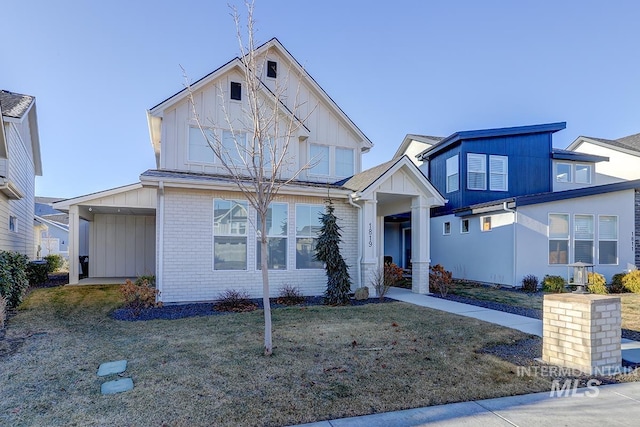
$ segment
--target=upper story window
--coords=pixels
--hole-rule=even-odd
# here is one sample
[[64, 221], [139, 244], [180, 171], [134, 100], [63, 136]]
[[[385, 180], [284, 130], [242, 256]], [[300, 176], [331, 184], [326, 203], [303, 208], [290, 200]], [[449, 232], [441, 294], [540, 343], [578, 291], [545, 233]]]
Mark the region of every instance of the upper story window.
[[572, 169], [571, 164], [565, 163], [556, 163], [556, 182], [572, 182]]
[[490, 175], [489, 186], [491, 191], [508, 191], [508, 157], [504, 156], [490, 155], [489, 158]]
[[581, 164], [575, 164], [575, 183], [591, 184], [591, 165]]
[[459, 190], [459, 168], [458, 155], [456, 155], [451, 157], [446, 160], [446, 193], [454, 192]]
[[470, 190], [486, 190], [486, 155], [482, 154], [467, 153], [467, 188]]
[[230, 84], [230, 99], [235, 100], [241, 100], [242, 98], [242, 87], [241, 83], [232, 81]]
[[18, 218], [15, 216], [9, 216], [9, 231], [14, 232], [18, 232]]
[[322, 175], [329, 175], [329, 155], [330, 153], [329, 146], [325, 146], [316, 144], [310, 144], [310, 155], [309, 162], [311, 166], [309, 171], [311, 174]]
[[336, 176], [343, 177], [349, 177], [353, 175], [355, 167], [354, 164], [354, 150], [346, 148], [341, 148], [335, 147], [335, 158]]
[[225, 129], [222, 133], [222, 150], [221, 155], [224, 161], [228, 162], [235, 166], [244, 165], [243, 159], [246, 152], [247, 134], [243, 132], [233, 132]]
[[214, 136], [213, 129], [207, 128], [200, 129], [198, 126], [189, 126], [188, 145], [188, 160], [196, 162], [213, 163], [215, 159], [215, 156], [213, 150], [209, 144], [209, 142], [214, 143]]
[[267, 61], [267, 77], [272, 78], [276, 78], [277, 76], [277, 62], [273, 61]]

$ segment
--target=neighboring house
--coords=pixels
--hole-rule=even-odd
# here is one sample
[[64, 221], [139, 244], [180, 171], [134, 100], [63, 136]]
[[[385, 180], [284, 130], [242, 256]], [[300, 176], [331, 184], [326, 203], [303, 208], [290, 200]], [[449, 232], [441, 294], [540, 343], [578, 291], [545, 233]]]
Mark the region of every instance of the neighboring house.
[[[58, 254], [68, 259], [69, 255], [68, 249], [69, 243], [69, 214], [52, 208], [53, 203], [65, 200], [60, 198], [42, 197], [35, 197], [35, 217], [39, 224], [43, 225], [37, 238], [40, 251], [40, 258], [52, 254]], [[80, 219], [80, 226], [79, 249], [80, 256], [89, 256], [89, 251], [88, 240], [89, 226], [88, 221]]]
[[629, 180], [640, 179], [640, 133], [614, 140], [582, 136], [578, 137], [574, 142], [567, 147], [567, 150], [609, 157], [609, 161], [600, 163], [596, 167], [597, 179], [603, 183], [612, 182], [619, 182], [625, 180]]
[[417, 155], [429, 180], [448, 200], [447, 205], [432, 209], [431, 230], [431, 262], [441, 264], [459, 278], [499, 284], [519, 286], [524, 275], [534, 274], [540, 279], [547, 274], [567, 277], [569, 264], [580, 261], [595, 265], [595, 270], [610, 279], [612, 275], [628, 269], [639, 262], [640, 248], [632, 242], [637, 229], [633, 205], [640, 202], [636, 189], [640, 187], [640, 181], [628, 181], [610, 184], [599, 183], [595, 171], [597, 166], [609, 160], [606, 156], [552, 149], [552, 134], [565, 128], [565, 122], [539, 125], [457, 132]]
[[[265, 98], [272, 97], [277, 85], [284, 85], [289, 96], [279, 99], [282, 118], [299, 122], [288, 153], [294, 170], [304, 168], [303, 172], [281, 190], [268, 215], [269, 251], [268, 258], [272, 296], [284, 285], [298, 286], [305, 295], [321, 295], [326, 289], [326, 276], [322, 264], [314, 259], [314, 246], [327, 199], [333, 200], [343, 233], [342, 252], [356, 287], [370, 286], [373, 273], [381, 267], [387, 247], [384, 224], [398, 214], [410, 219], [410, 234], [413, 244], [411, 257], [415, 292], [428, 292], [429, 244], [429, 213], [431, 207], [443, 205], [444, 199], [408, 157], [404, 156], [365, 171], [361, 170], [361, 158], [373, 144], [275, 37], [255, 50], [266, 63], [261, 78]], [[126, 194], [132, 196], [126, 213], [133, 217], [148, 214], [154, 230], [153, 245], [157, 285], [163, 302], [211, 301], [228, 289], [245, 290], [253, 297], [261, 296], [262, 286], [256, 230], [256, 214], [210, 150], [195, 120], [187, 90], [182, 90], [149, 110], [148, 123], [158, 169], [142, 172], [140, 184], [56, 203], [53, 207], [70, 212], [71, 258], [74, 254], [75, 224], [80, 217], [91, 220], [90, 246], [96, 254], [103, 246], [112, 251], [120, 234], [123, 240], [140, 228], [124, 231]], [[244, 86], [243, 64], [236, 58], [191, 85], [197, 112], [207, 125], [207, 131], [224, 141], [229, 140], [230, 130], [224, 117], [227, 112], [232, 122], [246, 119], [242, 111], [248, 107]], [[114, 218], [106, 236], [93, 232], [100, 219], [98, 209], [106, 209]], [[140, 254], [132, 253], [113, 263], [136, 262]], [[70, 283], [78, 282], [77, 266], [71, 266]], [[93, 257], [90, 253], [90, 277], [101, 277], [93, 268]], [[298, 97], [303, 100], [302, 111], [296, 111], [294, 103]], [[149, 192], [153, 193], [153, 203], [145, 195]]]
[[34, 223], [34, 204], [35, 176], [42, 176], [42, 168], [35, 97], [0, 90], [0, 246], [0, 250], [18, 251], [33, 259], [37, 256], [37, 249], [35, 245], [34, 230], [42, 225]]
[[441, 141], [443, 137], [428, 136], [422, 135], [408, 134], [399, 147], [393, 157], [395, 159], [407, 155], [417, 166], [421, 166], [421, 162], [417, 159], [417, 155]]

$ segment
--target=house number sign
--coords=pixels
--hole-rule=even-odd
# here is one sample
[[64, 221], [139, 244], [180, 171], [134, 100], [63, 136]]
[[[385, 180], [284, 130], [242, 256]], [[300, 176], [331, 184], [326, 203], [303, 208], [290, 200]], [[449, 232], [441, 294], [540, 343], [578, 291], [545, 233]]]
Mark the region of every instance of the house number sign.
[[369, 231], [368, 229], [369, 239], [368, 246], [371, 247], [373, 246], [372, 239], [372, 233], [373, 235], [372, 227], [372, 223], [369, 223]]

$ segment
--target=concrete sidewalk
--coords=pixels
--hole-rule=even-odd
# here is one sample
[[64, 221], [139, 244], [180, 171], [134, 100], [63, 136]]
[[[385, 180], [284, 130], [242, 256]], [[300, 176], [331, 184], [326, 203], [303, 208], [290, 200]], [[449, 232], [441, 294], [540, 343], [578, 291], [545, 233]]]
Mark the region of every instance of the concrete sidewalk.
[[602, 386], [592, 389], [578, 389], [574, 395], [559, 397], [548, 392], [475, 401], [436, 406], [325, 421], [303, 425], [317, 427], [389, 427], [432, 426], [478, 426], [482, 427], [505, 426], [535, 427], [544, 426], [637, 426], [640, 422], [640, 383], [632, 382]]

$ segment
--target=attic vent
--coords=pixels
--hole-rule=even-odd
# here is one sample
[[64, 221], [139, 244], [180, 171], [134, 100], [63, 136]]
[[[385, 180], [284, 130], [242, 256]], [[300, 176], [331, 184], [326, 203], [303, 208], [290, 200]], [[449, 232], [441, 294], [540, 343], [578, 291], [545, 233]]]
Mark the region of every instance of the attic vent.
[[241, 87], [241, 83], [237, 82], [231, 82], [230, 89], [230, 98], [233, 100], [241, 100], [241, 92], [242, 94]]
[[277, 62], [273, 61], [267, 61], [267, 77], [272, 78], [276, 78], [277, 76]]

